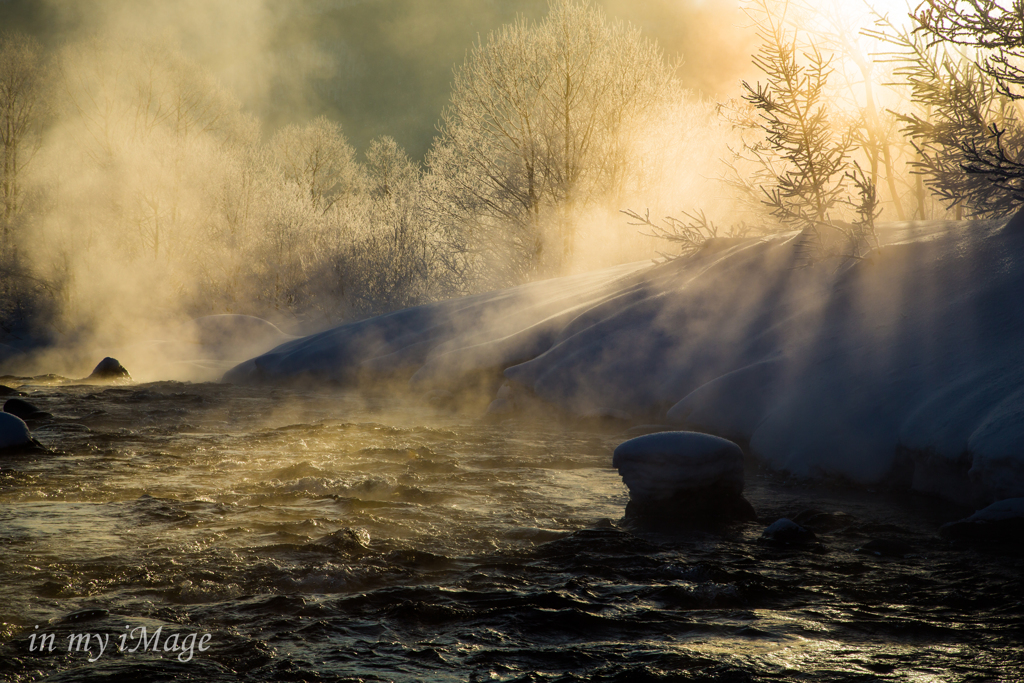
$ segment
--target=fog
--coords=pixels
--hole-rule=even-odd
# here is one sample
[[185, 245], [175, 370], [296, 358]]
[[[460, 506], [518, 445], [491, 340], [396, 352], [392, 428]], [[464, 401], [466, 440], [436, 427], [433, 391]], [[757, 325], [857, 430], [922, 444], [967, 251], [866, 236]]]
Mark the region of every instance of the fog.
[[[881, 42], [843, 30], [871, 24], [869, 13], [790, 4], [771, 35], [778, 7], [769, 2], [537, 2], [479, 3], [466, 0], [266, 3], [49, 1], [0, 4], [0, 23], [38, 45], [7, 39], [7, 54], [32, 76], [22, 99], [38, 103], [13, 148], [19, 156], [8, 174], [5, 246], [6, 326], [13, 351], [34, 351], [34, 364], [17, 357], [21, 369], [82, 373], [100, 357], [117, 352], [134, 362], [139, 376], [158, 377], [195, 347], [181, 327], [194, 318], [225, 313], [258, 316], [295, 335], [403, 307], [692, 250], [711, 237], [752, 236], [835, 223], [855, 256], [869, 243], [873, 220], [946, 215], [911, 172], [916, 148], [898, 139], [895, 109], [908, 105], [906, 92], [884, 88], [894, 68], [871, 61]], [[815, 164], [833, 164], [826, 186], [772, 195], [809, 169], [772, 132], [790, 125], [757, 99], [762, 77], [778, 91], [764, 62], [788, 41], [805, 56], [820, 53], [827, 72], [814, 101], [828, 114], [813, 132], [832, 142]], [[857, 187], [879, 193], [872, 206], [857, 205]], [[801, 208], [816, 191], [816, 217]]]
[[[346, 0], [342, 1], [302, 0], [286, 3], [188, 0], [171, 4], [150, 0], [111, 3], [100, 0], [8, 0], [0, 4], [0, 26], [29, 33], [50, 46], [87, 37], [108, 35], [138, 40], [163, 39], [180, 46], [183, 53], [205, 68], [271, 131], [290, 123], [301, 123], [321, 114], [339, 122], [356, 148], [362, 149], [376, 136], [391, 135], [416, 159], [422, 159], [433, 139], [441, 109], [448, 102], [453, 69], [476, 39], [521, 15], [537, 21], [547, 12], [547, 0], [505, 0], [501, 2], [478, 2], [474, 0]], [[734, 1], [680, 0], [651, 0], [641, 3], [607, 0], [599, 3], [610, 15], [633, 23], [662, 45], [669, 55], [684, 58], [678, 73], [683, 85], [715, 98], [735, 91], [739, 79], [751, 74], [749, 56], [755, 47], [754, 35]]]

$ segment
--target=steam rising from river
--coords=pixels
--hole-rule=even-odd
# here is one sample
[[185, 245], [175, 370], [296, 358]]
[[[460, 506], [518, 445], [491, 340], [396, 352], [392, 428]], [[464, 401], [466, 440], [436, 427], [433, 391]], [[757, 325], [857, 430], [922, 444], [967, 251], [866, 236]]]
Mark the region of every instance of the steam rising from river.
[[[270, 320], [287, 332], [308, 332], [340, 321], [460, 292], [432, 273], [421, 289], [394, 297], [396, 284], [376, 282], [413, 265], [407, 253], [386, 251], [388, 234], [374, 226], [383, 212], [365, 173], [325, 211], [286, 175], [274, 155], [273, 136], [285, 124], [303, 125], [322, 113], [340, 124], [364, 163], [373, 136], [390, 132], [417, 157], [424, 151], [439, 110], [447, 98], [452, 65], [460, 62], [474, 36], [461, 34], [443, 17], [465, 14], [473, 31], [483, 33], [511, 19], [510, 11], [456, 0], [433, 3], [370, 2], [330, 7], [313, 2], [289, 5], [287, 13], [272, 3], [183, 2], [105, 3], [49, 0], [53, 32], [43, 38], [63, 41], [44, 77], [50, 110], [25, 182], [33, 204], [20, 250], [29, 260], [43, 299], [53, 302], [50, 335], [57, 350], [18, 370], [82, 374], [104, 354], [134, 354], [136, 375], [159, 377], [163, 348], [149, 340], [174, 340], [175, 331], [190, 318], [215, 313], [251, 314]], [[628, 133], [628, 154], [644, 169], [632, 188], [592, 202], [573, 219], [581, 228], [570, 273], [651, 257], [671, 245], [639, 234], [617, 210], [651, 210], [651, 219], [699, 208], [723, 228], [757, 220], [719, 180], [739, 136], [706, 97], [731, 98], [740, 77], [749, 78], [753, 31], [735, 6], [664, 2], [634, 5], [610, 0], [604, 4], [611, 18], [631, 19], [683, 61], [676, 74], [683, 85], [702, 89], [681, 95]], [[394, 93], [409, 92], [410, 82], [432, 84], [408, 112], [395, 105]], [[371, 46], [354, 42], [353, 29], [338, 16], [388, 40]], [[542, 17], [547, 5], [523, 1], [518, 7], [530, 18]], [[436, 53], [447, 59], [437, 77], [423, 66]], [[420, 207], [429, 189], [410, 190], [405, 206]], [[383, 54], [405, 66], [381, 68]], [[442, 236], [424, 233], [424, 243], [436, 244]], [[325, 33], [324, 25], [338, 27], [342, 37]]]

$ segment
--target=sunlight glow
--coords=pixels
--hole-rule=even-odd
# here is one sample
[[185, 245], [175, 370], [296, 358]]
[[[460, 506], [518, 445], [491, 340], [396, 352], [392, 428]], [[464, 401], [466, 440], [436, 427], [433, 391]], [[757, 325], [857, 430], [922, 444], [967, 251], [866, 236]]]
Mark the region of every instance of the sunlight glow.
[[[888, 18], [894, 25], [901, 28], [909, 25], [911, 20], [909, 15], [917, 5], [917, 3], [912, 3], [907, 0], [866, 0], [865, 5], [878, 14]], [[837, 4], [848, 4], [841, 0], [837, 0]]]

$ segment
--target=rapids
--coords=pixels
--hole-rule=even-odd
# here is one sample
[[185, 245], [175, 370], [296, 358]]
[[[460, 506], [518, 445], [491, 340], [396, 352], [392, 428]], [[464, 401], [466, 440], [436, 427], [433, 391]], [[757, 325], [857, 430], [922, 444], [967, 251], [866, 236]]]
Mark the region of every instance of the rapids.
[[[612, 449], [625, 437], [552, 423], [491, 422], [437, 411], [402, 397], [170, 382], [114, 387], [76, 385], [52, 377], [21, 381], [20, 390], [54, 418], [33, 425], [33, 435], [53, 453], [3, 456], [0, 470], [0, 679], [13, 681], [156, 680], [341, 681], [785, 681], [934, 681], [1018, 680], [1024, 676], [1024, 556], [1016, 549], [955, 545], [935, 534], [941, 524], [972, 512], [924, 497], [791, 481], [748, 467], [746, 493], [761, 519], [720, 532], [637, 530], [622, 519], [628, 493], [611, 464]], [[765, 526], [782, 516], [803, 520], [817, 532], [817, 545], [779, 548], [757, 542]], [[109, 635], [102, 655], [97, 647], [67, 650], [78, 634]], [[164, 640], [139, 647], [143, 627]], [[206, 643], [182, 656], [187, 635]]]

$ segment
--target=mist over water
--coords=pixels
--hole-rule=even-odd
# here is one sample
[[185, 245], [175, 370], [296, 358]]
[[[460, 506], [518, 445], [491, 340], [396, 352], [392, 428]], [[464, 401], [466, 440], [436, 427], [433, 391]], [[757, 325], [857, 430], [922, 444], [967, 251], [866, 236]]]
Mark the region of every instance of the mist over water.
[[[257, 315], [292, 333], [308, 333], [338, 322], [461, 294], [519, 284], [500, 269], [519, 256], [506, 244], [485, 258], [471, 227], [439, 222], [438, 208], [461, 200], [456, 179], [422, 165], [452, 92], [453, 70], [462, 66], [473, 44], [518, 16], [535, 26], [548, 13], [548, 3], [382, 2], [332, 3], [115, 3], [50, 1], [41, 3], [7, 2], [0, 9], [5, 29], [24, 32], [40, 42], [33, 62], [37, 108], [21, 144], [20, 201], [6, 252], [21, 280], [11, 297], [25, 312], [11, 313], [16, 350], [52, 349], [10, 366], [18, 372], [84, 375], [100, 356], [131, 355], [143, 376], [159, 377], [166, 360], [141, 348], [175, 340], [174, 331], [193, 317], [224, 313]], [[657, 240], [640, 235], [618, 211], [648, 205], [657, 215], [676, 211], [685, 196], [702, 196], [709, 211], [728, 205], [728, 194], [712, 187], [728, 133], [705, 98], [733, 87], [746, 62], [750, 37], [735, 7], [665, 2], [637, 6], [607, 3], [607, 22], [631, 21], [664, 51], [666, 63], [685, 55], [672, 74], [684, 90], [666, 91], [656, 110], [621, 125], [613, 154], [587, 161], [580, 168], [594, 177], [567, 209], [543, 206], [539, 226], [548, 256], [523, 271], [530, 280], [656, 256]], [[627, 157], [633, 166], [612, 184], [586, 165], [622, 164]], [[553, 258], [565, 221], [578, 236], [569, 256]], [[730, 36], [711, 53], [703, 45], [717, 31]], [[318, 169], [310, 154], [337, 159], [335, 167]], [[485, 226], [491, 233], [513, 232], [500, 222]]]
[[[574, 681], [1013, 680], [1021, 677], [1022, 558], [1017, 548], [978, 547], [941, 540], [935, 529], [973, 511], [922, 497], [795, 482], [748, 466], [746, 492], [760, 519], [718, 530], [651, 530], [622, 517], [629, 495], [611, 464], [611, 450], [627, 437], [599, 428], [600, 417], [622, 417], [598, 390], [583, 397], [591, 422], [559, 423], [542, 403], [536, 420], [477, 419], [502, 380], [494, 358], [513, 364], [598, 321], [616, 278], [640, 271], [669, 244], [646, 234], [680, 211], [706, 211], [726, 238], [790, 229], [763, 207], [765, 171], [747, 155], [764, 135], [759, 112], [737, 97], [739, 79], [758, 80], [749, 56], [759, 48], [751, 18], [730, 1], [594, 1], [606, 14], [589, 36], [630, 37], [594, 71], [605, 76], [623, 63], [658, 65], [633, 75], [644, 106], [599, 79], [585, 94], [601, 133], [565, 153], [555, 110], [541, 134], [512, 142], [513, 154], [469, 123], [488, 120], [470, 107], [454, 115], [454, 83], [502, 30], [532, 39], [506, 42], [505, 58], [534, 50], [550, 68], [568, 48], [546, 22], [551, 5], [542, 1], [408, 0], [261, 2], [0, 1], [0, 26], [35, 36], [41, 45], [35, 73], [46, 102], [26, 135], [22, 204], [5, 227], [2, 291], [3, 379], [54, 418], [31, 426], [49, 452], [0, 460], [0, 678], [16, 681], [93, 679]], [[338, 324], [441, 300], [441, 305], [305, 347], [313, 359], [359, 359], [310, 367], [317, 380], [369, 379], [356, 391], [202, 383], [247, 360], [254, 375], [294, 363], [287, 353], [261, 367], [252, 359], [277, 345]], [[210, 636], [211, 647], [184, 661], [167, 652], [67, 651], [68, 636], [79, 633], [123, 635], [141, 630]], [[380, 379], [390, 368], [400, 378], [446, 348], [455, 352], [418, 374], [423, 392], [460, 370], [479, 404], [459, 414], [435, 409]], [[883, 217], [938, 218], [946, 209], [912, 176], [887, 177], [875, 150]], [[728, 292], [755, 314], [773, 302], [763, 269], [752, 261], [749, 285], [730, 268], [696, 300], [717, 315]], [[845, 63], [827, 96], [840, 125], [876, 94], [880, 113], [899, 96], [871, 92], [872, 79]], [[682, 329], [720, 353], [724, 338], [679, 307], [645, 339], [667, 356]], [[798, 549], [760, 543], [763, 527], [781, 517], [795, 517], [818, 534], [819, 543]], [[122, 360], [140, 383], [97, 387], [43, 372], [82, 378], [108, 354]], [[780, 269], [796, 298], [844, 276], [829, 265]], [[596, 343], [579, 356], [579, 387], [622, 359]], [[856, 304], [899, 315], [898, 287], [888, 287], [884, 307], [867, 300]], [[740, 241], [724, 239], [702, 252], [708, 266]], [[423, 337], [378, 358], [367, 351], [419, 334]], [[894, 166], [905, 172], [913, 148], [893, 144]], [[56, 635], [54, 652], [34, 650], [36, 633]], [[631, 225], [622, 208], [651, 218], [646, 226]], [[640, 275], [624, 299], [652, 290]], [[834, 216], [853, 220], [855, 205], [841, 204]], [[822, 36], [842, 37], [820, 16]], [[532, 166], [535, 144], [550, 155]]]
[[[920, 499], [802, 485], [749, 470], [746, 494], [762, 518], [719, 534], [683, 530], [667, 535], [635, 528], [621, 520], [628, 493], [608, 462], [621, 437], [548, 423], [490, 423], [452, 416], [393, 398], [171, 383], [110, 388], [35, 383], [20, 387], [56, 418], [35, 434], [62, 455], [6, 459], [0, 473], [0, 623], [0, 677], [13, 681], [38, 680], [41, 675], [84, 682], [115, 674], [135, 680], [200, 676], [205, 680], [536, 680], [885, 680], [1014, 680], [1024, 669], [1019, 652], [1021, 557], [951, 546], [934, 536], [935, 526], [958, 512]], [[144, 626], [149, 634], [210, 634], [209, 648], [183, 664], [170, 652], [116, 652], [119, 635]], [[821, 546], [784, 549], [757, 543], [765, 522], [794, 515], [817, 526]], [[105, 654], [66, 651], [72, 633], [113, 634]], [[36, 632], [56, 634], [54, 652], [31, 651], [29, 637]], [[877, 539], [888, 539], [889, 555], [856, 550]]]

